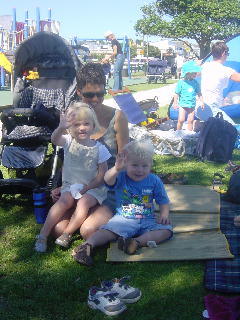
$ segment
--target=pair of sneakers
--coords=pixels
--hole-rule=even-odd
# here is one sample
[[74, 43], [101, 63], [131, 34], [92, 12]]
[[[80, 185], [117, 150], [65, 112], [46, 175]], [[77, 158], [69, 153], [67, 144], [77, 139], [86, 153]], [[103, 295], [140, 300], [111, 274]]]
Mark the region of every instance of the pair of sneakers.
[[127, 277], [124, 277], [120, 279], [116, 278], [108, 281], [103, 281], [100, 288], [95, 286], [89, 289], [88, 302], [89, 307], [93, 309], [97, 309], [101, 311], [105, 314], [109, 316], [114, 316], [119, 314], [123, 312], [127, 308], [125, 303], [134, 303], [138, 301], [141, 297], [141, 293], [140, 289], [129, 286], [126, 282], [131, 278]]

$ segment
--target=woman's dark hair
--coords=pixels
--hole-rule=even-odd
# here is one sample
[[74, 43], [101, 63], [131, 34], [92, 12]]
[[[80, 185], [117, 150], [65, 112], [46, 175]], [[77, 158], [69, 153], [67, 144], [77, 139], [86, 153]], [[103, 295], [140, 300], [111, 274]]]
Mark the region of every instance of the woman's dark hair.
[[77, 78], [77, 88], [81, 90], [87, 83], [101, 85], [106, 86], [106, 80], [104, 72], [101, 64], [99, 63], [87, 63], [78, 71]]
[[229, 49], [227, 45], [223, 42], [221, 41], [219, 41], [217, 42], [212, 45], [212, 49], [211, 52], [213, 56], [214, 59], [220, 59], [224, 53], [228, 53]]

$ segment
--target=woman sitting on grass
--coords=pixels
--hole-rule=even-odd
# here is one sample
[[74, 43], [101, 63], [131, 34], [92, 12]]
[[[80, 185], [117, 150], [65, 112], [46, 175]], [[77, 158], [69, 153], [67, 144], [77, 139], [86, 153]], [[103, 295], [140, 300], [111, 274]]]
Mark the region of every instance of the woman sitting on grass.
[[[86, 63], [79, 72], [77, 79], [77, 93], [81, 101], [88, 104], [94, 111], [100, 126], [100, 131], [91, 136], [91, 138], [98, 141], [107, 147], [112, 156], [107, 162], [110, 169], [114, 164], [117, 153], [122, 151], [124, 146], [128, 143], [129, 139], [128, 122], [122, 111], [114, 109], [103, 104], [105, 91], [106, 79], [101, 64], [95, 63]], [[85, 220], [80, 227], [80, 234], [85, 240], [102, 225], [107, 223], [110, 218], [111, 218], [115, 203], [114, 193], [108, 193], [107, 199], [100, 205], [98, 204], [91, 208]], [[73, 214], [74, 210], [71, 209], [66, 212], [56, 225], [53, 226], [51, 234], [56, 238], [62, 235], [62, 234], [67, 227]], [[59, 199], [61, 192], [61, 187], [52, 190], [52, 195], [53, 201], [57, 201]]]
[[[100, 230], [88, 237], [85, 243], [76, 248], [73, 252], [74, 259], [81, 264], [88, 265], [93, 264], [92, 255], [92, 250], [94, 247], [101, 246], [111, 241], [118, 240], [118, 248], [128, 254], [134, 254], [140, 247], [147, 246], [147, 241], [154, 241], [158, 244], [171, 238], [173, 234], [169, 219], [169, 201], [162, 182], [159, 177], [151, 173], [152, 161], [154, 150], [152, 144], [148, 142], [133, 141], [126, 145], [123, 152], [117, 156], [115, 166], [106, 172], [104, 179], [107, 186], [116, 191], [116, 213], [114, 217], [110, 219], [108, 223], [100, 227]], [[155, 215], [153, 199], [160, 205], [160, 214]]]

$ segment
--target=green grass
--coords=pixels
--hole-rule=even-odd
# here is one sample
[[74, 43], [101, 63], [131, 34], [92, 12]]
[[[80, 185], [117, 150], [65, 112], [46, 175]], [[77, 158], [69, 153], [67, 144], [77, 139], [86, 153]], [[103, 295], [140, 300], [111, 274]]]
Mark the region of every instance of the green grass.
[[[86, 268], [74, 262], [70, 256], [71, 250], [62, 250], [58, 248], [50, 241], [49, 251], [45, 254], [38, 254], [33, 251], [35, 236], [41, 227], [35, 223], [31, 197], [25, 199], [21, 197], [12, 198], [6, 197], [1, 200], [0, 218], [1, 232], [0, 251], [1, 261], [0, 284], [1, 289], [0, 302], [0, 320], [48, 320], [52, 319], [65, 320], [109, 319], [100, 312], [90, 310], [86, 303], [89, 286], [98, 285], [101, 280], [128, 275], [132, 277], [131, 284], [141, 289], [143, 294], [142, 298], [137, 304], [129, 305], [128, 310], [116, 319], [143, 320], [159, 320], [163, 319], [174, 320], [202, 320], [201, 314], [204, 307], [203, 297], [209, 292], [203, 288], [204, 262], [169, 262], [119, 263], [106, 263], [106, 247], [97, 249], [94, 257], [95, 267]], [[200, 162], [193, 158], [184, 157], [179, 159], [171, 156], [155, 156], [153, 170], [158, 173], [169, 172], [184, 173], [188, 179], [189, 184], [211, 185], [213, 173], [217, 171], [224, 173], [224, 165]], [[234, 161], [240, 161], [240, 151], [234, 151]], [[72, 247], [77, 245], [82, 241], [77, 235]]]
[[[203, 288], [204, 262], [155, 262], [133, 263], [106, 263], [106, 247], [97, 249], [94, 257], [95, 263], [94, 267], [86, 268], [74, 262], [70, 255], [71, 249], [82, 241], [77, 235], [70, 250], [62, 250], [54, 245], [53, 239], [49, 241], [49, 251], [45, 254], [38, 254], [33, 251], [35, 237], [41, 226], [36, 224], [34, 217], [31, 194], [29, 198], [4, 196], [1, 201], [0, 214], [0, 253], [1, 259], [0, 282], [0, 320], [92, 320], [109, 319], [100, 312], [89, 309], [86, 302], [89, 288], [94, 285], [99, 285], [101, 280], [128, 275], [132, 277], [131, 284], [141, 289], [143, 294], [139, 302], [128, 306], [128, 310], [115, 319], [142, 320], [201, 320], [204, 307], [203, 297], [210, 292]], [[192, 157], [177, 158], [170, 156], [155, 156], [153, 170], [157, 173], [184, 173], [190, 184], [211, 185], [214, 172], [220, 172], [224, 174], [226, 184], [230, 176], [224, 172], [225, 165], [207, 162], [203, 163]], [[152, 86], [159, 87], [159, 85], [151, 84], [132, 86], [134, 90], [143, 90], [142, 86], [148, 89]], [[240, 161], [240, 152], [235, 150], [233, 161]], [[159, 109], [160, 116], [166, 116], [167, 106]], [[7, 178], [7, 170], [3, 174]]]
[[[128, 85], [126, 86], [130, 89], [131, 93], [135, 93], [136, 92], [149, 90], [153, 89], [157, 89], [167, 85], [172, 84], [176, 82], [176, 80], [170, 79], [168, 79], [166, 84], [158, 83], [157, 84], [153, 83], [147, 84], [149, 83], [144, 83]], [[103, 98], [107, 99], [112, 98], [112, 96], [108, 94]]]

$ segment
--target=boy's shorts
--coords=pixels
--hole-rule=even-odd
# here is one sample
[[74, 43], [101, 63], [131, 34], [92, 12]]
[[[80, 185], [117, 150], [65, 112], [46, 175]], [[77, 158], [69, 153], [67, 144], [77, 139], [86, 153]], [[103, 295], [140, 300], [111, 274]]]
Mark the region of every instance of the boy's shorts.
[[143, 218], [139, 219], [127, 218], [120, 215], [116, 215], [112, 218], [111, 218], [107, 224], [101, 226], [100, 229], [103, 229], [111, 231], [122, 237], [126, 238], [130, 238], [135, 236], [139, 236], [145, 233], [150, 231], [161, 230], [169, 230], [171, 233], [169, 239], [173, 236], [172, 227], [169, 223], [168, 225], [158, 224], [155, 219], [156, 218]]

